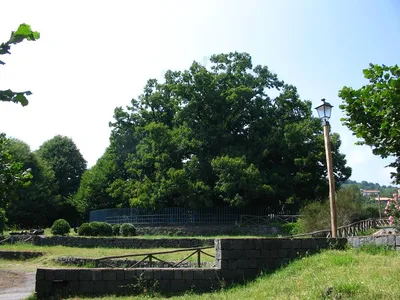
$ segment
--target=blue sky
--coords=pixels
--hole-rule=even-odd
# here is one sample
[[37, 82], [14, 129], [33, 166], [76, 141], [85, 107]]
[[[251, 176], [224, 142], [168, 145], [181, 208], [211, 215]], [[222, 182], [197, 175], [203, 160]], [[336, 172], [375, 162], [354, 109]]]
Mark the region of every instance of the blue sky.
[[365, 180], [390, 185], [390, 170], [383, 167], [390, 162], [373, 156], [369, 147], [354, 146], [355, 138], [340, 122], [342, 115], [338, 107], [341, 101], [337, 96], [339, 90], [345, 85], [358, 88], [366, 83], [361, 72], [370, 62], [391, 65], [399, 63], [400, 43], [400, 2], [396, 0], [302, 1], [257, 1], [253, 0], [239, 1], [89, 1], [15, 1], [7, 0], [2, 2], [2, 17], [0, 21], [0, 41], [6, 41], [11, 31], [16, 29], [20, 23], [27, 23], [42, 34], [38, 42], [20, 44], [12, 49], [12, 56], [3, 57], [7, 64], [0, 69], [0, 89], [29, 90], [33, 91], [28, 108], [6, 103], [0, 103], [0, 131], [27, 142], [34, 151], [45, 141], [57, 134], [69, 136], [76, 142], [89, 165], [93, 165], [107, 147], [110, 130], [108, 126], [115, 107], [128, 105], [131, 98], [139, 96], [148, 78], [160, 78], [167, 69], [182, 70], [188, 68], [193, 60], [204, 62], [211, 54], [235, 51], [248, 52], [253, 58], [253, 63], [266, 65], [286, 82], [297, 86], [301, 98], [310, 100], [317, 106], [321, 98], [326, 98], [334, 107], [331, 122], [333, 131], [340, 133], [343, 142], [342, 151], [347, 155], [348, 163], [353, 169], [353, 180]]

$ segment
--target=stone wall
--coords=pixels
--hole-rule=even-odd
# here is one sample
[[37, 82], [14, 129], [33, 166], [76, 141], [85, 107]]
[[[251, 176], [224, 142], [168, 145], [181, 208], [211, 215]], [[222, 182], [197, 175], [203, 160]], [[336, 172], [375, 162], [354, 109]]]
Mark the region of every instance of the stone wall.
[[354, 248], [358, 248], [362, 245], [365, 244], [386, 245], [400, 251], [400, 235], [381, 235], [377, 236], [369, 236], [351, 237], [347, 237], [349, 245], [353, 247]]
[[252, 279], [264, 270], [273, 270], [290, 261], [308, 253], [314, 253], [321, 249], [332, 248], [343, 249], [348, 240], [344, 238], [334, 239], [317, 238], [305, 239], [278, 239], [267, 238], [263, 239], [215, 239], [216, 257], [216, 268], [170, 269], [164, 268], [121, 269], [38, 269], [36, 275], [36, 291], [39, 299], [47, 299], [51, 295], [60, 295], [67, 296], [71, 294], [94, 295], [134, 293], [135, 288], [146, 286], [151, 287], [156, 286], [157, 290], [163, 293], [175, 293], [189, 290], [200, 291], [211, 291], [229, 283]]
[[94, 247], [117, 248], [132, 248], [139, 249], [162, 248], [189, 248], [206, 246], [210, 246], [214, 244], [214, 239], [194, 239], [190, 238], [180, 239], [153, 239], [131, 238], [94, 237], [75, 237], [63, 236], [40, 237], [38, 236], [33, 239], [33, 244], [40, 246], [53, 246], [58, 245], [74, 247], [94, 248]]
[[94, 248], [98, 247], [111, 248], [130, 248], [139, 249], [162, 248], [190, 248], [208, 246], [214, 246], [214, 239], [179, 238], [171, 238], [155, 239], [133, 238], [100, 237], [88, 237], [66, 236], [22, 236], [13, 236], [5, 243], [13, 243], [26, 241], [28, 243], [32, 243], [38, 246], [64, 246], [75, 247]]
[[14, 251], [4, 250], [0, 250], [0, 258], [5, 259], [9, 259], [22, 260], [34, 258], [45, 255], [42, 253], [44, 252], [30, 251]]
[[135, 225], [138, 235], [159, 235], [182, 236], [201, 236], [234, 235], [241, 236], [239, 235], [262, 236], [262, 237], [275, 235], [275, 236], [281, 232], [280, 228], [275, 226], [260, 225], [242, 226], [238, 226], [232, 223], [233, 224], [214, 224], [184, 225], [167, 225], [157, 226], [155, 225], [151, 226]]

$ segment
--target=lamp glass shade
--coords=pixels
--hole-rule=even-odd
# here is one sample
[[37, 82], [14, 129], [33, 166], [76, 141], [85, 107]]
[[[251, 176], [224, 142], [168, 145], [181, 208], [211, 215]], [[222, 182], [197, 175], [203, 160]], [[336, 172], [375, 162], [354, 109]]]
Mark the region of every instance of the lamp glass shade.
[[314, 109], [318, 110], [317, 111], [320, 119], [327, 121], [331, 117], [331, 113], [332, 109], [333, 106], [324, 100], [322, 100], [323, 102], [324, 103]]

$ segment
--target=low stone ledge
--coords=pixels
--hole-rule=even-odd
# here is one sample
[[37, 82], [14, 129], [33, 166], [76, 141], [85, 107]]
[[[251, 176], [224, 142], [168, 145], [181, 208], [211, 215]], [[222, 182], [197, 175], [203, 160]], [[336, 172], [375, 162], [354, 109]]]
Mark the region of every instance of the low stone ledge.
[[0, 250], [0, 258], [4, 259], [21, 260], [29, 259], [39, 257], [44, 255], [44, 253], [43, 252], [33, 251], [14, 251], [4, 250]]

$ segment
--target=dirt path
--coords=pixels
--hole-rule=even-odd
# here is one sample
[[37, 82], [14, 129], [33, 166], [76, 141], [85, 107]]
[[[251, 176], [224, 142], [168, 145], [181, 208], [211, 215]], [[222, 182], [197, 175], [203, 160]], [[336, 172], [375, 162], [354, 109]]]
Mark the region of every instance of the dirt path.
[[35, 284], [35, 272], [27, 273], [15, 270], [0, 270], [0, 300], [17, 300], [24, 299], [30, 295], [34, 292]]

